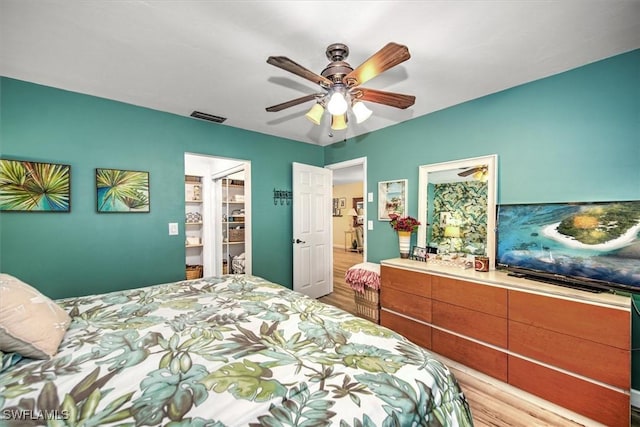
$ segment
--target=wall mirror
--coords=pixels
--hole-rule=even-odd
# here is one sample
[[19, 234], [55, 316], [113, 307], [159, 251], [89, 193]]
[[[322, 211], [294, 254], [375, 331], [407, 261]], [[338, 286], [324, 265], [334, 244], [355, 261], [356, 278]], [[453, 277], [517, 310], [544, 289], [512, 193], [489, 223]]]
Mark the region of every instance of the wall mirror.
[[418, 219], [421, 223], [418, 232], [418, 246], [427, 247], [429, 252], [436, 252], [446, 257], [464, 257], [482, 255], [490, 257], [490, 267], [494, 265], [496, 238], [495, 234], [496, 202], [497, 154], [486, 156], [419, 166], [419, 192]]

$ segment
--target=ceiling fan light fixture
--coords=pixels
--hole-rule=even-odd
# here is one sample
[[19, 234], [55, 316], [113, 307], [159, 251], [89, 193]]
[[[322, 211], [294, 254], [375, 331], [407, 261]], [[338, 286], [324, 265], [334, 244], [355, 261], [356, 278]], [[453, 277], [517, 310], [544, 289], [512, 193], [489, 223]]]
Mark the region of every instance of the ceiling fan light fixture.
[[331, 129], [334, 130], [343, 130], [347, 128], [347, 121], [346, 114], [341, 114], [339, 115], [332, 115], [331, 125]]
[[357, 124], [364, 122], [372, 115], [372, 111], [361, 101], [356, 101], [352, 106], [352, 110], [355, 116]]
[[327, 105], [327, 109], [333, 116], [342, 115], [346, 112], [348, 108], [348, 104], [342, 91], [336, 90], [331, 95], [329, 101]]
[[364, 88], [360, 85], [391, 68], [403, 63], [411, 57], [407, 47], [394, 42], [389, 42], [357, 67], [353, 68], [346, 60], [349, 54], [349, 49], [344, 43], [335, 43], [327, 46], [326, 55], [330, 62], [319, 75], [284, 56], [268, 56], [267, 63], [294, 74], [320, 86], [324, 92], [307, 95], [265, 108], [269, 112], [277, 112], [315, 99], [316, 103], [305, 115], [313, 124], [320, 125], [325, 109], [331, 116], [331, 130], [346, 130], [348, 120], [353, 119], [359, 124], [368, 119], [373, 113], [362, 101], [372, 102], [400, 109], [405, 109], [415, 104], [415, 96]]
[[305, 117], [310, 121], [316, 125], [320, 125], [321, 120], [323, 116], [325, 110], [323, 106], [319, 103], [317, 103], [312, 106], [312, 108], [306, 113]]
[[482, 182], [487, 181], [488, 177], [488, 171], [486, 167], [483, 167], [476, 171], [472, 176], [475, 180], [482, 181]]

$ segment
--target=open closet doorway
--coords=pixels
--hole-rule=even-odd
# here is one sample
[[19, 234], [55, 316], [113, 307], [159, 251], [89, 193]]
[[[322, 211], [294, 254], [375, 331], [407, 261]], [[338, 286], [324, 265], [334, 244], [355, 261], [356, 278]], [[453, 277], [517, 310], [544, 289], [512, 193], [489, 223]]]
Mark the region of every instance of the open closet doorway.
[[[202, 266], [203, 276], [219, 276], [225, 274], [251, 274], [252, 268], [251, 231], [251, 165], [249, 161], [238, 159], [225, 158], [193, 153], [185, 153], [185, 239], [186, 247], [185, 251], [186, 265], [191, 266]], [[197, 189], [194, 193], [194, 181]]]

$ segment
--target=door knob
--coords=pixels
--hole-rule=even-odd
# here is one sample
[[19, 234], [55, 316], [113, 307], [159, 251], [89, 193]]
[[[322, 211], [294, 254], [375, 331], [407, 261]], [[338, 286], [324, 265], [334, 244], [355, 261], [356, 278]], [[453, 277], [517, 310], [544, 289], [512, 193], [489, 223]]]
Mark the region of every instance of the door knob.
[[306, 242], [299, 239], [296, 239], [291, 242], [293, 243], [299, 244], [302, 243], [306, 243]]

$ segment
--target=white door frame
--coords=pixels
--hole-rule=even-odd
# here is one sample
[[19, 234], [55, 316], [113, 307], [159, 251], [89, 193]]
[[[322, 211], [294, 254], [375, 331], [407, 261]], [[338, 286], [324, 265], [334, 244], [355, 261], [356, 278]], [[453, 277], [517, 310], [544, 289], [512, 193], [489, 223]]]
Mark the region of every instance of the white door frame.
[[[367, 261], [367, 237], [368, 221], [367, 221], [369, 209], [369, 204], [367, 190], [367, 157], [360, 157], [349, 160], [331, 164], [325, 166], [325, 168], [334, 170], [353, 166], [362, 165], [363, 169], [363, 200], [366, 207], [363, 222], [363, 261]], [[332, 261], [331, 268], [333, 272], [333, 259]]]
[[221, 224], [219, 202], [219, 193], [215, 201], [213, 196], [216, 190], [213, 184], [213, 176], [220, 171], [244, 163], [245, 171], [245, 274], [252, 274], [252, 253], [251, 188], [251, 160], [224, 157], [208, 154], [189, 152], [184, 152], [185, 164], [185, 174], [189, 174], [203, 176], [203, 194], [210, 195], [204, 197], [203, 232], [204, 237], [203, 258], [204, 276], [222, 275], [221, 236]]

